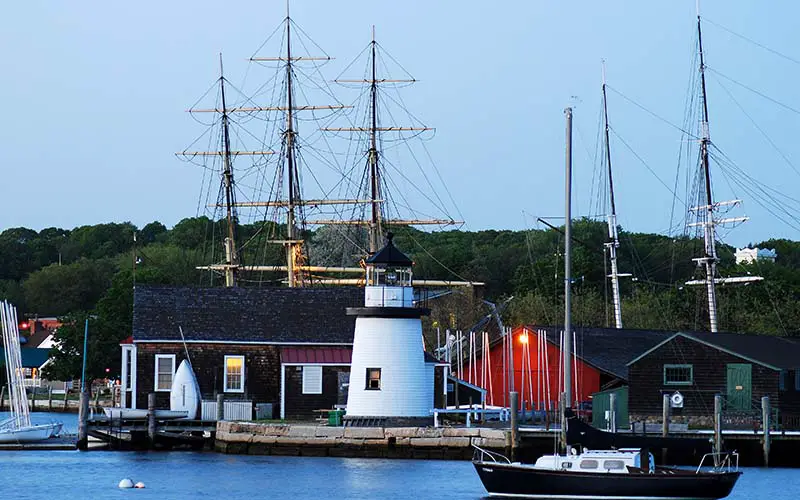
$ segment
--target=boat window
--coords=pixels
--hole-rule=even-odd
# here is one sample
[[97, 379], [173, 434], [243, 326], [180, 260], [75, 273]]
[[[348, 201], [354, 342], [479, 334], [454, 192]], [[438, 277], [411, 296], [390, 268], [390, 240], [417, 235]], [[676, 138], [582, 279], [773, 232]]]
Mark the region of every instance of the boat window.
[[367, 368], [366, 373], [366, 390], [381, 390], [381, 368]]
[[302, 372], [302, 394], [322, 394], [322, 366], [304, 366]]
[[224, 358], [225, 371], [224, 372], [224, 392], [235, 392], [244, 393], [244, 370], [245, 358], [241, 355], [226, 355]]
[[583, 469], [597, 469], [599, 464], [597, 460], [582, 460], [580, 463], [580, 468]]
[[155, 384], [154, 391], [170, 391], [175, 371], [175, 360], [176, 356], [173, 354], [155, 354]]
[[682, 365], [674, 364], [665, 364], [663, 368], [664, 385], [691, 385], [693, 382], [693, 365], [689, 364]]
[[624, 461], [620, 460], [605, 460], [603, 464], [603, 468], [607, 470], [622, 470], [625, 466]]

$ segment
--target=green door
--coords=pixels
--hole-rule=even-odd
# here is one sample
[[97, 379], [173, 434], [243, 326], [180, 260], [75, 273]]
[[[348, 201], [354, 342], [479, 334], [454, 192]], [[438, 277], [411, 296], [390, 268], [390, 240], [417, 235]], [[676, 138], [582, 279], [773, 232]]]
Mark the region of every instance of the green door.
[[752, 364], [733, 363], [727, 365], [727, 409], [732, 410], [750, 410], [752, 405], [751, 402], [751, 378]]

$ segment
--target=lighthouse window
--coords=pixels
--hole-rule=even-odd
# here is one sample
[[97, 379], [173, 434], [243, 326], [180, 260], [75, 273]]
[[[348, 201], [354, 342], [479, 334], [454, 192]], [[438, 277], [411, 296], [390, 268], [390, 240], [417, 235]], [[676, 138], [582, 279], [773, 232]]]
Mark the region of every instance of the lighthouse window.
[[176, 356], [173, 354], [163, 355], [165, 354], [155, 354], [155, 391], [170, 391], [172, 385], [173, 377], [175, 370], [175, 360]]
[[381, 386], [381, 368], [367, 368], [366, 390], [380, 390]]
[[224, 388], [225, 392], [244, 392], [244, 356], [225, 355], [224, 360], [225, 367], [224, 376]]

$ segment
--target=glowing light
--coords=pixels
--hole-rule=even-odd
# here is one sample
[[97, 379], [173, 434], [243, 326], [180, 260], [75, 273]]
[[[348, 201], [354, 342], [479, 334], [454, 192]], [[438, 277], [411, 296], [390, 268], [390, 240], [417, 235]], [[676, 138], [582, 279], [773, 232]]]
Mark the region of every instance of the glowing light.
[[520, 334], [519, 338], [521, 343], [523, 344], [527, 344], [529, 340], [528, 338], [528, 334], [526, 333], [522, 333], [524, 334]]

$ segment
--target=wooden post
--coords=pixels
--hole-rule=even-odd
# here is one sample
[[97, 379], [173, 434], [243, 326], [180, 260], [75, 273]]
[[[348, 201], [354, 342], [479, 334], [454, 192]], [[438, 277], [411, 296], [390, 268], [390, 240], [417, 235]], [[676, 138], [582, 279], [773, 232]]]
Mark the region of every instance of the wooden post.
[[566, 419], [566, 413], [568, 393], [569, 389], [562, 393], [559, 401], [560, 429], [560, 443], [562, 451], [568, 453], [567, 445], [566, 426], [567, 428]]
[[515, 462], [517, 449], [519, 445], [519, 435], [518, 394], [515, 390], [510, 393], [510, 409], [511, 413], [510, 417], [511, 433], [511, 460]]
[[49, 387], [48, 390], [48, 412], [52, 412], [52, 387]]
[[78, 439], [77, 446], [79, 450], [87, 450], [88, 434], [89, 397], [88, 392], [84, 391], [80, 393], [79, 419], [78, 424]]
[[148, 408], [147, 419], [148, 425], [147, 430], [149, 443], [151, 448], [155, 447], [154, 446], [156, 435], [156, 393], [148, 393]]
[[714, 452], [715, 466], [719, 466], [719, 453], [721, 453], [722, 447], [722, 436], [721, 432], [722, 416], [722, 398], [720, 394], [716, 394], [714, 398]]
[[94, 398], [94, 407], [97, 411], [99, 408], [99, 399], [101, 390], [99, 388], [95, 391]]
[[[668, 436], [669, 432], [670, 415], [671, 399], [669, 394], [663, 394], [662, 399], [662, 437], [666, 438]], [[667, 460], [668, 448], [662, 448], [662, 464], [667, 464]], [[646, 426], [646, 422], [644, 425]]]
[[69, 401], [68, 397], [69, 393], [69, 389], [68, 389], [65, 384], [64, 392], [63, 409], [64, 412], [68, 411], [68, 405]]
[[224, 420], [224, 394], [220, 393], [217, 396], [216, 420], [219, 422]]
[[761, 401], [762, 407], [763, 443], [764, 466], [769, 468], [769, 458], [771, 441], [770, 430], [770, 404], [768, 396], [764, 396]]
[[37, 393], [36, 387], [32, 387], [31, 390], [31, 402], [30, 411], [35, 413], [36, 409], [36, 391]]

